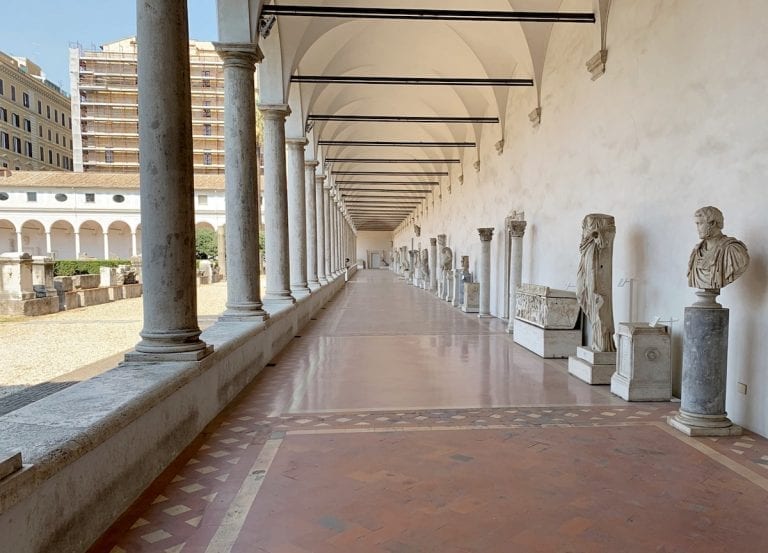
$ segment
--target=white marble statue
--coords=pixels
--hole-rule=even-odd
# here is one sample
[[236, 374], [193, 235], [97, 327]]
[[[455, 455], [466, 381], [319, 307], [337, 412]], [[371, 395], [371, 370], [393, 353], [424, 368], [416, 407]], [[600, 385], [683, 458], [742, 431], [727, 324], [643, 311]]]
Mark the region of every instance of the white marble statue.
[[430, 276], [429, 261], [429, 249], [423, 249], [421, 253], [420, 266], [422, 273], [422, 278], [424, 281], [428, 281]]
[[616, 352], [613, 336], [615, 332], [612, 308], [612, 260], [613, 246], [616, 230], [614, 216], [602, 214], [590, 214], [584, 218], [582, 226], [582, 238], [580, 246], [581, 257], [578, 269], [576, 294], [581, 308], [589, 321], [592, 332], [591, 349], [600, 352]]
[[747, 269], [750, 259], [745, 243], [723, 234], [724, 218], [720, 210], [711, 206], [706, 206], [696, 211], [694, 215], [699, 237], [702, 241], [695, 246], [690, 256], [687, 275], [689, 287], [719, 292], [719, 290], [739, 278]]

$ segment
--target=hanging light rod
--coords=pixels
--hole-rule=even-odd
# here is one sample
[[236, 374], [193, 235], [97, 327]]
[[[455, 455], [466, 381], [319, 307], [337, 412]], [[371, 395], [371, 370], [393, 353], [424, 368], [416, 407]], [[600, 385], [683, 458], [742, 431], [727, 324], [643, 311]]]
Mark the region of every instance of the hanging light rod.
[[355, 141], [333, 140], [320, 140], [318, 144], [324, 146], [350, 146], [355, 147], [359, 146], [384, 147], [456, 147], [463, 148], [476, 146], [476, 142], [433, 142], [397, 141]]
[[397, 181], [379, 181], [357, 180], [352, 180], [346, 181], [336, 180], [335, 185], [393, 185], [414, 186], [418, 185], [425, 186], [439, 186], [439, 183], [435, 182], [425, 182], [427, 181], [419, 182]]
[[498, 22], [548, 22], [595, 23], [596, 19], [594, 13], [586, 12], [561, 12], [462, 10], [395, 8], [385, 8], [290, 5], [267, 5], [262, 8], [262, 15], [335, 18], [409, 20], [436, 21], [475, 21]]
[[432, 159], [392, 159], [360, 158], [329, 158], [324, 159], [328, 163], [356, 163], [367, 164], [371, 163], [394, 164], [423, 164], [436, 163], [457, 164], [461, 163], [461, 160], [456, 158]]
[[473, 78], [451, 77], [402, 77], [380, 76], [316, 75], [292, 75], [290, 81], [296, 83], [323, 84], [385, 85], [432, 86], [464, 86], [533, 87], [533, 79], [529, 78]]
[[332, 173], [336, 175], [359, 176], [386, 175], [413, 176], [413, 177], [426, 176], [448, 176], [449, 172], [444, 172], [426, 171], [422, 172], [402, 171], [371, 171], [367, 172], [353, 171], [343, 171], [333, 170]]
[[342, 195], [354, 195], [348, 193], [355, 192], [354, 196], [369, 197], [358, 193], [392, 193], [399, 194], [406, 193], [404, 194], [424, 195], [424, 197], [434, 191], [430, 190], [409, 190], [387, 189], [369, 189], [347, 188], [340, 188]]
[[404, 122], [419, 123], [460, 123], [464, 124], [468, 123], [491, 124], [499, 123], [499, 117], [446, 116], [418, 116], [396, 115], [347, 115], [325, 114], [309, 114], [307, 117], [309, 121], [327, 121], [350, 122], [395, 122], [400, 123]]

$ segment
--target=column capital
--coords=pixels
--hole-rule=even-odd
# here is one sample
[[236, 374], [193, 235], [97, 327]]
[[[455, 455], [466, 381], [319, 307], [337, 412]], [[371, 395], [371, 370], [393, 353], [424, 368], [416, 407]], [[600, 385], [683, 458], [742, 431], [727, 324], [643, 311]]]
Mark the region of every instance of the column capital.
[[519, 221], [515, 220], [513, 221], [508, 221], [507, 226], [509, 232], [511, 237], [519, 238], [524, 236], [525, 230], [527, 225], [527, 221]]
[[265, 119], [279, 119], [283, 120], [291, 114], [291, 108], [286, 104], [259, 104], [258, 107], [259, 111], [261, 112]]
[[[313, 169], [319, 166], [319, 162], [315, 160], [305, 160], [305, 167], [308, 168], [313, 168]], [[316, 178], [320, 176], [316, 175]]]
[[263, 60], [263, 54], [259, 46], [253, 43], [234, 43], [216, 42], [213, 44], [216, 52], [223, 61], [225, 65], [243, 65], [252, 68]]
[[300, 137], [298, 138], [286, 138], [286, 145], [292, 148], [302, 149], [310, 142], [304, 137]]
[[325, 189], [325, 187], [323, 183], [326, 181], [327, 177], [325, 174], [315, 174], [316, 184], [320, 186], [324, 189]]
[[481, 241], [491, 241], [493, 236], [494, 228], [477, 228], [480, 238]]

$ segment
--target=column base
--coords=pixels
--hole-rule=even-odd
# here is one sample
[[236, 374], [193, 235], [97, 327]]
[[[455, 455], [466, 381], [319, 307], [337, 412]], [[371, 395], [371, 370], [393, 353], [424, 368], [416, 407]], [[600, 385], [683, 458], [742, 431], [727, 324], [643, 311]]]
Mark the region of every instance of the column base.
[[731, 436], [738, 436], [742, 435], [742, 428], [729, 420], [724, 412], [722, 415], [702, 415], [690, 413], [680, 410], [676, 416], [667, 417], [667, 423], [677, 430], [691, 437], [703, 437], [712, 436], [716, 437]]
[[265, 310], [261, 308], [257, 310], [249, 310], [249, 311], [237, 309], [228, 309], [217, 319], [221, 322], [262, 322], [269, 319], [269, 315]]
[[278, 303], [285, 304], [291, 304], [295, 303], [295, 299], [289, 290], [274, 292], [265, 292], [263, 299], [263, 303], [266, 307], [267, 304], [274, 304]]
[[307, 286], [299, 286], [291, 288], [291, 295], [296, 299], [300, 298], [305, 297], [311, 294], [311, 289]]
[[165, 353], [159, 352], [145, 352], [133, 351], [126, 354], [124, 358], [124, 363], [146, 363], [169, 362], [194, 362], [199, 361], [213, 353], [214, 349], [213, 345], [207, 345], [203, 348], [195, 351], [177, 352], [169, 352]]

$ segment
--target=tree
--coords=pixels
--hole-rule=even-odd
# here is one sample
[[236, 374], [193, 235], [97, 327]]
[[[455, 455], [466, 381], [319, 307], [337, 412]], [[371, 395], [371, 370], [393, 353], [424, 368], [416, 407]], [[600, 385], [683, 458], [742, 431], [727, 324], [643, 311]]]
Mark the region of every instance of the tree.
[[196, 230], [196, 254], [198, 258], [202, 259], [215, 257], [218, 252], [218, 241], [216, 233], [212, 229], [200, 228]]

